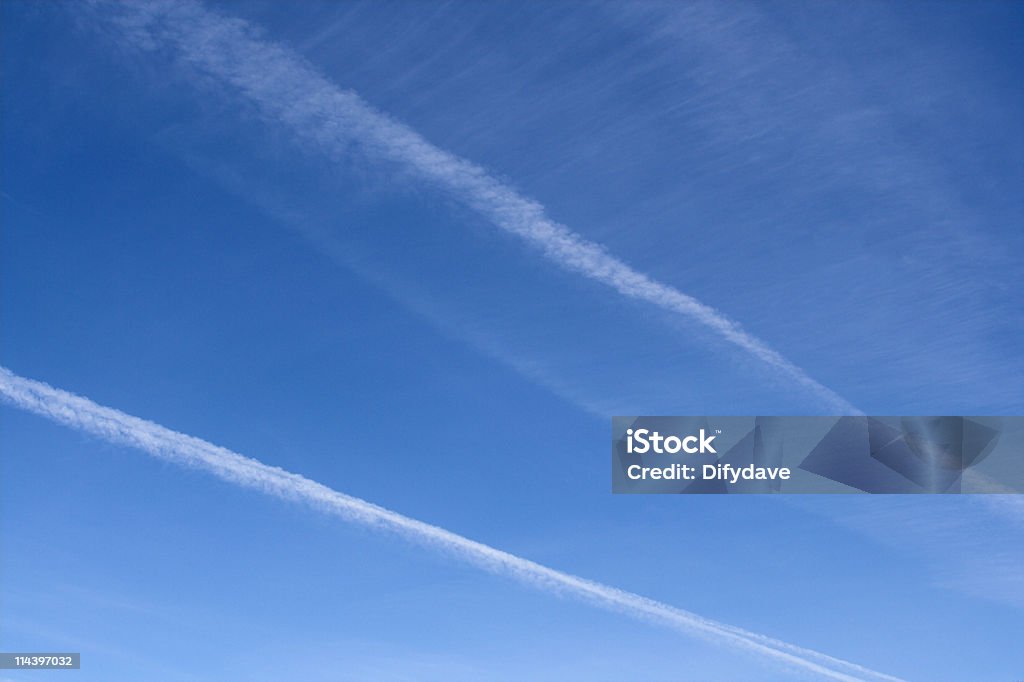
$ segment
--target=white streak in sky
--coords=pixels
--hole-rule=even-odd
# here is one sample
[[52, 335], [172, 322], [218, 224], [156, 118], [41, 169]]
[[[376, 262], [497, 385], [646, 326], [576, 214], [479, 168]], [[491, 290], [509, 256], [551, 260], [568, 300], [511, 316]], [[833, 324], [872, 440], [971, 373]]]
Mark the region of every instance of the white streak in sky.
[[415, 131], [372, 107], [354, 92], [336, 86], [293, 51], [262, 39], [256, 28], [244, 20], [223, 16], [195, 2], [160, 2], [147, 3], [113, 3], [117, 10], [112, 21], [129, 43], [146, 50], [170, 49], [175, 56], [215, 83], [238, 92], [268, 119], [282, 124], [302, 140], [332, 158], [341, 159], [357, 151], [371, 159], [397, 165], [406, 174], [437, 189], [479, 213], [502, 230], [518, 236], [561, 267], [611, 287], [620, 294], [693, 319], [809, 392], [841, 414], [860, 414], [855, 407], [720, 312], [673, 287], [654, 280], [609, 254], [603, 247], [547, 217], [541, 204], [526, 198], [473, 163], [434, 146]]
[[404, 538], [444, 552], [494, 574], [509, 577], [540, 590], [574, 597], [591, 604], [748, 652], [829, 679], [851, 682], [858, 680], [886, 680], [896, 682], [900, 679], [807, 649], [734, 627], [622, 590], [564, 573], [331, 489], [310, 479], [260, 462], [205, 441], [95, 403], [87, 399], [17, 375], [0, 366], [0, 396], [14, 406], [114, 443], [137, 448], [165, 461], [206, 471], [228, 482], [308, 506], [355, 523], [398, 534]]

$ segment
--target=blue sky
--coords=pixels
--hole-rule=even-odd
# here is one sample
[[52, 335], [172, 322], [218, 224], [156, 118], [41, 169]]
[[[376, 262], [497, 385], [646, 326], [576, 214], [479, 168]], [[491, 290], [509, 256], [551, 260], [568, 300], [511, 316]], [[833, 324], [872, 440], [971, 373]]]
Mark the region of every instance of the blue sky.
[[[610, 495], [607, 442], [611, 414], [828, 414], [834, 410], [818, 395], [686, 315], [621, 295], [605, 283], [562, 266], [473, 207], [466, 194], [424, 179], [424, 171], [353, 132], [323, 140], [276, 115], [275, 104], [232, 85], [170, 37], [117, 8], [11, 2], [3, 3], [2, 365], [533, 560], [911, 680], [1009, 680], [1024, 670], [1014, 646], [1024, 621], [1022, 518], [981, 498], [683, 498]], [[1020, 5], [1007, 3], [588, 5], [309, 3], [299, 10], [274, 3], [227, 3], [215, 11], [244, 20], [326, 80], [542, 206], [546, 215], [639, 272], [711, 306], [851, 404], [875, 414], [1019, 414], [1024, 408], [1021, 305], [1024, 142]], [[78, 434], [4, 406], [0, 490], [0, 649], [82, 650], [81, 680], [159, 679], [791, 679], [793, 670], [517, 585], [425, 551]]]

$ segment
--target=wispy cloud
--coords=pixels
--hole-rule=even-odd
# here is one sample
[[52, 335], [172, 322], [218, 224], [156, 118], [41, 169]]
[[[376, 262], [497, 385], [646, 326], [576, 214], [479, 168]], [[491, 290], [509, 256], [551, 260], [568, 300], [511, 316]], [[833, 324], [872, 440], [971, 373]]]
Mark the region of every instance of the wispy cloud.
[[575, 597], [593, 605], [696, 636], [827, 678], [848, 682], [867, 679], [899, 680], [849, 662], [725, 624], [626, 591], [564, 573], [332, 489], [304, 477], [261, 462], [196, 438], [97, 404], [85, 398], [15, 374], [0, 367], [0, 395], [12, 405], [114, 443], [131, 446], [168, 462], [203, 470], [229, 482], [287, 500], [298, 502], [352, 522], [395, 534], [446, 553], [492, 573], [509, 577], [543, 591]]
[[299, 139], [335, 160], [361, 155], [373, 161], [393, 165], [397, 172], [459, 201], [502, 230], [523, 240], [558, 266], [608, 286], [625, 297], [642, 301], [698, 322], [840, 413], [858, 413], [854, 406], [719, 311], [670, 286], [650, 278], [609, 253], [604, 248], [548, 217], [544, 208], [469, 161], [434, 146], [415, 131], [369, 105], [357, 93], [336, 86], [294, 52], [261, 38], [256, 27], [243, 20], [220, 15], [195, 2], [114, 5], [113, 24], [121, 29], [124, 39], [141, 49], [168, 49], [206, 79], [231, 88], [257, 108], [261, 115], [288, 128]]
[[[980, 61], [975, 47], [938, 45], [894, 4], [774, 6], [753, 2], [695, 2], [606, 3], [611, 17], [637, 34], [654, 57], [645, 65], [654, 73], [670, 74], [653, 110], [665, 120], [642, 122], [662, 135], [673, 126], [694, 131], [705, 173], [728, 173], [720, 203], [752, 194], [758, 197], [737, 222], [723, 219], [715, 245], [739, 238], [791, 244], [806, 269], [768, 272], [757, 292], [758, 310], [738, 313], [749, 325], [786, 316], [796, 300], [807, 327], [788, 326], [830, 357], [831, 370], [845, 376], [844, 390], [857, 392], [859, 405], [906, 405], [896, 409], [979, 411], [1015, 414], [1021, 405], [1020, 354], [1003, 340], [1020, 336], [1021, 241], [1018, 230], [1005, 229], [1021, 222], [1020, 203], [1013, 209], [1005, 201], [1020, 183], [1021, 107], [994, 74], [1001, 68], [996, 50]], [[743, 261], [743, 268], [772, 268], [780, 258], [767, 249], [759, 259]], [[669, 196], [665, 212], [674, 219], [678, 196]]]

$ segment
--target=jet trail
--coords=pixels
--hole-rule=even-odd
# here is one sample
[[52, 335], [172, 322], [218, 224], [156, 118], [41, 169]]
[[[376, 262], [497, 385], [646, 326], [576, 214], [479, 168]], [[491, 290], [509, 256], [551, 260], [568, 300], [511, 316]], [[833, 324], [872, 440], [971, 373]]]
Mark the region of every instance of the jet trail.
[[346, 158], [357, 152], [374, 161], [393, 164], [403, 173], [436, 189], [477, 212], [499, 228], [518, 237], [563, 268], [608, 286], [622, 295], [695, 320], [807, 391], [840, 414], [860, 414], [859, 410], [722, 313], [675, 288], [646, 276], [612, 255], [602, 247], [546, 216], [543, 205], [524, 197], [474, 163], [436, 147], [412, 129], [372, 107], [357, 94], [336, 86], [294, 51], [262, 39], [257, 28], [248, 22], [212, 11], [197, 2], [110, 3], [96, 0], [96, 4], [115, 7], [111, 22], [131, 45], [147, 50], [168, 49], [199, 73], [205, 83], [213, 82], [237, 92], [269, 120], [282, 124], [306, 144], [333, 159]]
[[111, 442], [136, 448], [167, 462], [202, 470], [234, 484], [308, 506], [355, 523], [390, 532], [455, 557], [494, 574], [511, 578], [543, 591], [575, 597], [587, 603], [744, 651], [824, 678], [846, 682], [870, 680], [902, 681], [897, 678], [833, 657], [734, 627], [622, 590], [559, 571], [334, 490], [302, 476], [266, 464], [205, 441], [95, 403], [87, 399], [18, 375], [0, 366], [0, 396], [12, 405]]

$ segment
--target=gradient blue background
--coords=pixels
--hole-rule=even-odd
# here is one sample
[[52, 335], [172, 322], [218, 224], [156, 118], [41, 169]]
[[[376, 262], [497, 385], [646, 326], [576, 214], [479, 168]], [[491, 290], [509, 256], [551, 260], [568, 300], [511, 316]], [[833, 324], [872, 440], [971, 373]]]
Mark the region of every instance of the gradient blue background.
[[[611, 414], [817, 414], [821, 404], [700, 328], [564, 272], [453, 202], [371, 163], [328, 161], [227, 92], [198, 81], [167, 54], [134, 52], [104, 28], [103, 10], [9, 0], [3, 3], [1, 358], [6, 367], [534, 560], [909, 679], [1013, 681], [1024, 675], [1019, 643], [1024, 624], [1024, 512], [999, 498], [688, 498], [611, 496], [607, 443]], [[715, 306], [863, 410], [875, 414], [1011, 414], [1024, 412], [1023, 308], [1024, 6], [1015, 2], [679, 4], [312, 3], [217, 5], [257, 24], [331, 78], [446, 149], [479, 163], [636, 268]], [[3, 406], [0, 474], [0, 650], [81, 650], [81, 672], [0, 674], [0, 679], [161, 680], [789, 679], [793, 674], [723, 648], [518, 586], [419, 549], [100, 442]]]

